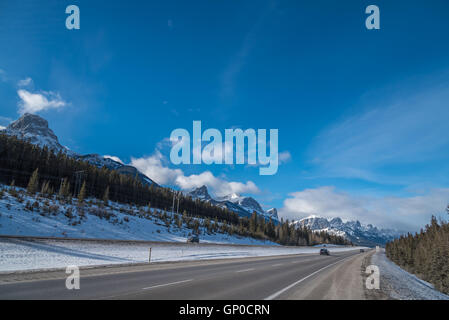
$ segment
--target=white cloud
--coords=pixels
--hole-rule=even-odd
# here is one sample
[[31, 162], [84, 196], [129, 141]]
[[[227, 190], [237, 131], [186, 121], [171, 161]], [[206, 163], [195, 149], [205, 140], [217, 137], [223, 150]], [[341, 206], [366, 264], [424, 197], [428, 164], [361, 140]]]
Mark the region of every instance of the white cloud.
[[449, 199], [449, 189], [433, 189], [424, 194], [416, 194], [405, 197], [381, 197], [353, 195], [346, 192], [340, 191], [330, 186], [326, 186], [314, 189], [306, 189], [302, 191], [291, 193], [289, 198], [284, 201], [284, 205], [279, 211], [279, 215], [285, 219], [299, 219], [314, 214], [327, 217], [340, 217], [347, 220], [359, 220], [363, 223], [371, 223], [378, 226], [408, 231], [415, 231], [429, 223], [431, 215], [439, 215], [443, 214]]
[[289, 151], [286, 151], [279, 153], [278, 158], [279, 156], [279, 164], [286, 163], [290, 161], [291, 161], [291, 155]]
[[119, 157], [115, 156], [108, 155], [104, 155], [104, 159], [105, 158], [111, 159], [122, 164], [124, 164], [124, 163]]
[[153, 155], [147, 157], [139, 158], [131, 158], [131, 165], [138, 169], [153, 180], [159, 184], [164, 185], [173, 184], [178, 176], [183, 175], [182, 170], [178, 169], [171, 169], [164, 165], [165, 159], [160, 151], [156, 151]]
[[0, 125], [0, 130], [2, 130], [6, 129], [6, 127]]
[[20, 114], [29, 113], [34, 113], [45, 110], [52, 109], [56, 109], [61, 108], [67, 105], [67, 104], [61, 97], [58, 93], [51, 92], [32, 93], [23, 89], [17, 90], [17, 92], [21, 100], [18, 104]]
[[26, 78], [22, 80], [19, 80], [17, 85], [20, 87], [25, 87], [31, 84], [33, 80], [29, 77]]
[[227, 181], [221, 178], [215, 177], [209, 170], [196, 175], [194, 174], [187, 176], [184, 173], [181, 169], [172, 169], [168, 167], [166, 158], [157, 150], [152, 156], [141, 158], [131, 158], [131, 164], [160, 185], [175, 185], [184, 190], [188, 190], [205, 185], [212, 190], [210, 191], [218, 196], [226, 195], [232, 193], [251, 193], [251, 194], [260, 192], [257, 186], [251, 181], [247, 181], [246, 183]]

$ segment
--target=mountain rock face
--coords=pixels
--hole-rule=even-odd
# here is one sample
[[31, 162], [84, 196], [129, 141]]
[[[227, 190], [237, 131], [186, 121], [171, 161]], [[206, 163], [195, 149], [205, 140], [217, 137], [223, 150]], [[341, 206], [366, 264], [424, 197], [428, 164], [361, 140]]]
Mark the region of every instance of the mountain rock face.
[[135, 177], [135, 175], [144, 185], [153, 185], [158, 186], [155, 182], [139, 171], [134, 167], [125, 165], [119, 162], [103, 156], [96, 154], [80, 155], [61, 145], [53, 131], [49, 128], [48, 121], [37, 115], [26, 113], [17, 120], [13, 122], [4, 130], [0, 131], [31, 143], [42, 147], [46, 146], [55, 152], [64, 152], [69, 156], [82, 161], [86, 161], [95, 166], [100, 168], [105, 167], [109, 169], [119, 171], [117, 172]]
[[189, 193], [190, 196], [195, 199], [199, 199], [204, 201], [208, 201], [212, 200], [212, 197], [209, 195], [208, 190], [206, 186], [204, 186], [195, 189]]
[[271, 217], [276, 220], [279, 220], [278, 213], [276, 208], [272, 208], [266, 211], [266, 213]]
[[69, 150], [61, 145], [60, 144], [57, 137], [51, 129], [49, 128], [48, 121], [40, 117], [41, 116], [26, 113], [15, 121], [8, 125], [4, 132], [10, 136], [14, 136], [22, 140], [26, 140], [33, 144], [37, 145], [41, 147], [47, 146], [48, 148], [57, 152], [61, 151], [64, 152], [69, 152]]
[[254, 211], [259, 215], [264, 217], [267, 221], [271, 218], [276, 224], [278, 221], [277, 210], [274, 208], [267, 211], [264, 211], [258, 202], [254, 198], [250, 197], [243, 197], [237, 194], [233, 194], [218, 198], [214, 199], [209, 195], [208, 190], [206, 186], [201, 187], [197, 188], [187, 194], [194, 199], [198, 199], [202, 201], [210, 202], [213, 205], [228, 209], [243, 217], [251, 217]]
[[329, 233], [345, 237], [355, 244], [371, 246], [378, 245], [383, 245], [387, 242], [392, 240], [400, 236], [400, 232], [390, 229], [380, 229], [370, 224], [366, 225], [361, 224], [359, 221], [349, 221], [345, 222], [340, 218], [338, 217], [330, 219], [313, 215], [291, 223], [298, 225], [296, 226], [306, 227], [314, 231], [325, 231]]

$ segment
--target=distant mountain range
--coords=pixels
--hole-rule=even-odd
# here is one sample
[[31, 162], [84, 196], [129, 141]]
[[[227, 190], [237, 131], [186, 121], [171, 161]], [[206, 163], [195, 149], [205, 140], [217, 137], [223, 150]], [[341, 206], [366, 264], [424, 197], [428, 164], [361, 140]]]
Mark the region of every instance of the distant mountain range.
[[[57, 152], [61, 151], [74, 158], [79, 160], [86, 161], [95, 166], [100, 167], [105, 167], [133, 177], [137, 176], [143, 184], [159, 186], [156, 183], [136, 168], [97, 154], [80, 155], [63, 146], [59, 143], [58, 138], [49, 127], [47, 120], [37, 115], [26, 113], [17, 120], [8, 125], [6, 129], [0, 131], [12, 136], [25, 140], [42, 147], [45, 146]], [[343, 236], [355, 243], [361, 245], [382, 245], [400, 235], [398, 231], [387, 229], [380, 229], [369, 224], [365, 226], [358, 221], [350, 221], [344, 222], [340, 217], [330, 219], [317, 216], [311, 216], [291, 223], [300, 226], [306, 227], [314, 231], [325, 231], [332, 234]], [[202, 201], [209, 202], [213, 205], [228, 209], [243, 217], [249, 217], [255, 212], [267, 220], [272, 219], [276, 224], [279, 220], [276, 208], [265, 211], [261, 206], [254, 198], [241, 196], [237, 194], [232, 194], [214, 199], [210, 195], [206, 186], [203, 186], [186, 193], [194, 199], [198, 199]]]
[[371, 246], [376, 245], [383, 245], [387, 242], [393, 240], [401, 235], [400, 231], [389, 229], [380, 229], [370, 224], [366, 225], [362, 224], [358, 221], [349, 221], [345, 222], [340, 218], [326, 218], [314, 215], [292, 222], [292, 223], [298, 226], [306, 227], [314, 231], [325, 231], [329, 233], [345, 237], [355, 244]]
[[206, 186], [202, 185], [204, 186], [194, 189], [186, 194], [190, 196], [194, 199], [198, 199], [202, 201], [208, 202], [214, 205], [219, 207], [226, 208], [236, 213], [240, 216], [245, 217], [251, 217], [254, 211], [259, 215], [264, 217], [267, 220], [272, 219], [276, 224], [278, 220], [277, 210], [274, 208], [264, 211], [261, 206], [254, 198], [250, 197], [244, 197], [234, 193], [226, 196], [215, 199], [211, 197]]
[[80, 155], [63, 146], [59, 143], [58, 138], [50, 128], [49, 129], [48, 121], [37, 115], [26, 113], [17, 120], [9, 124], [6, 129], [0, 131], [0, 132], [4, 131], [7, 134], [29, 142], [42, 147], [46, 146], [50, 149], [56, 152], [63, 152], [76, 159], [89, 162], [91, 164], [100, 168], [105, 167], [109, 169], [118, 171], [119, 173], [129, 175], [135, 177], [136, 175], [143, 184], [159, 186], [155, 182], [141, 172], [136, 168], [132, 166], [126, 165], [112, 159], [96, 154]]

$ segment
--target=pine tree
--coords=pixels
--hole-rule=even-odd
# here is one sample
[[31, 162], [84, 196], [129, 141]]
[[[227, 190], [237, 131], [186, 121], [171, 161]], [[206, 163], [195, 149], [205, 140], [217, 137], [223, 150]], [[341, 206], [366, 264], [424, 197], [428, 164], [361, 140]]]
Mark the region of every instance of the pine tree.
[[86, 185], [85, 181], [84, 181], [81, 188], [79, 193], [78, 196], [78, 202], [80, 203], [84, 203], [84, 201], [86, 197]]
[[64, 178], [61, 183], [60, 189], [59, 192], [59, 196], [62, 198], [68, 198], [70, 195], [70, 185], [67, 180], [67, 178]]
[[39, 185], [39, 178], [38, 173], [38, 169], [39, 168], [35, 169], [31, 177], [30, 178], [27, 188], [27, 192], [30, 194], [34, 194], [38, 191]]
[[44, 183], [42, 185], [41, 190], [41, 194], [46, 196], [50, 196], [52, 193], [52, 189], [50, 185], [49, 181], [44, 181]]
[[108, 185], [104, 193], [103, 198], [104, 204], [107, 206], [109, 203], [109, 187]]

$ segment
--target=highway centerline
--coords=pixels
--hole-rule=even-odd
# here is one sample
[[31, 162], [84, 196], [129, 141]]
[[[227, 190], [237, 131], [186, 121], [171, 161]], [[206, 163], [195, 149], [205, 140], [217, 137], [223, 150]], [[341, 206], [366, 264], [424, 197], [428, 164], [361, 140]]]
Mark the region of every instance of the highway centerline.
[[250, 269], [247, 269], [236, 271], [236, 273], [240, 273], [252, 271], [256, 270], [253, 268], [248, 268]]
[[144, 290], [149, 290], [155, 288], [167, 286], [178, 284], [189, 282], [195, 280], [193, 279], [187, 279], [189, 280], [185, 280], [174, 282], [169, 283], [165, 284], [157, 285], [149, 287], [143, 288], [141, 289]]

